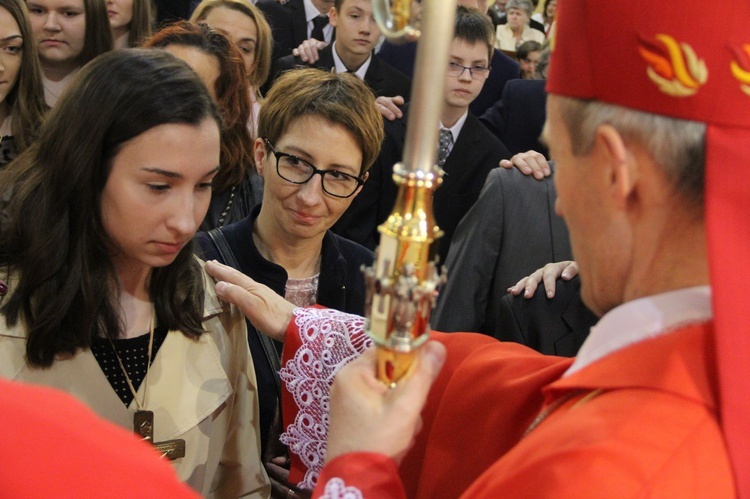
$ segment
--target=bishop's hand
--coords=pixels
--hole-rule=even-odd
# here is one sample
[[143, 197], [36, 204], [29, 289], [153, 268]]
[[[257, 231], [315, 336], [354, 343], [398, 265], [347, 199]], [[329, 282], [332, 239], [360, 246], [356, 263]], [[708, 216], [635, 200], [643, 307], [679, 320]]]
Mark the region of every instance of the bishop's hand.
[[326, 460], [331, 462], [335, 457], [352, 452], [372, 452], [384, 454], [399, 463], [413, 444], [415, 438], [421, 427], [421, 413], [431, 386], [442, 368], [446, 354], [444, 345], [431, 341], [420, 348], [413, 371], [391, 389], [376, 377], [376, 348], [370, 348], [361, 356], [344, 367], [336, 376], [331, 392], [331, 411]]

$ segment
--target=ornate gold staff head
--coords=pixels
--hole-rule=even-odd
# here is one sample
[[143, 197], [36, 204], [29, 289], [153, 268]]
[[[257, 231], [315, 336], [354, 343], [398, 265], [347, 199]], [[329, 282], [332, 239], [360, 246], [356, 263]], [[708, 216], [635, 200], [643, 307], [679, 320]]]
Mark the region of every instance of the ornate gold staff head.
[[[433, 257], [435, 253], [434, 242], [443, 234], [435, 223], [432, 207], [433, 192], [442, 182], [442, 170], [436, 166], [440, 116], [443, 103], [449, 48], [453, 35], [457, 0], [423, 0], [423, 22], [425, 28], [417, 49], [413, 86], [403, 160], [394, 166], [393, 178], [400, 189], [391, 216], [379, 227], [380, 243], [373, 267], [364, 271], [368, 289], [366, 306], [367, 332], [378, 347], [378, 377], [386, 384], [393, 385], [408, 372], [417, 349], [428, 338], [430, 316], [437, 294], [437, 288], [443, 278], [438, 275]], [[403, 41], [419, 35], [419, 31], [409, 25], [411, 0], [373, 0], [373, 9], [382, 31], [390, 38]]]

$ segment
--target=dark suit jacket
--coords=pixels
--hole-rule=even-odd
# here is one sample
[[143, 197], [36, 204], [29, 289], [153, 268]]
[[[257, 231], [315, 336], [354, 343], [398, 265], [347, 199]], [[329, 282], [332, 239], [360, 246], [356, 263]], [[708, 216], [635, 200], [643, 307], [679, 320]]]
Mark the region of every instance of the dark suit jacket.
[[187, 2], [183, 0], [155, 0], [156, 10], [156, 25], [159, 26], [179, 20], [186, 20], [189, 18], [192, 11], [199, 2], [195, 1], [191, 2]]
[[[337, 236], [329, 231], [324, 236], [321, 252], [321, 265], [318, 289], [318, 303], [323, 306], [354, 314], [363, 315], [365, 294], [364, 279], [360, 269], [363, 264], [370, 266], [373, 260], [373, 254], [365, 248]], [[263, 258], [255, 245], [252, 235], [254, 224], [260, 210], [259, 204], [248, 217], [236, 223], [225, 226], [221, 229], [239, 265], [239, 270], [259, 282], [268, 286], [278, 294], [284, 296], [288, 274], [282, 267]], [[248, 340], [253, 361], [258, 385], [262, 455], [264, 455], [275, 412], [277, 398], [275, 380], [271, 369], [256, 330], [248, 320]], [[196, 239], [200, 247], [202, 257], [206, 260], [214, 259], [224, 263], [213, 242], [206, 233], [197, 233]], [[276, 342], [280, 354], [281, 344]]]
[[[438, 254], [442, 263], [445, 259], [453, 233], [459, 221], [477, 199], [489, 171], [497, 166], [500, 159], [509, 157], [509, 153], [503, 144], [491, 134], [486, 129], [470, 112], [465, 123], [443, 168], [446, 172], [443, 183], [436, 191], [434, 197], [434, 211], [437, 224], [446, 234], [440, 239]], [[370, 171], [370, 175], [362, 190], [333, 228], [334, 231], [373, 250], [379, 242], [377, 226], [387, 219], [391, 212], [397, 196], [397, 189], [392, 179], [393, 165], [402, 160], [407, 123], [404, 118], [391, 122], [385, 121], [386, 138], [380, 154]]]
[[[491, 71], [480, 93], [470, 106], [471, 111], [475, 116], [480, 116], [497, 101], [501, 99], [503, 88], [506, 82], [520, 77], [520, 68], [517, 62], [501, 52], [496, 50], [491, 61]], [[381, 58], [413, 80], [417, 42], [398, 45], [385, 41], [378, 53]]]
[[[374, 53], [364, 79], [365, 83], [371, 88], [376, 95], [389, 97], [400, 95], [407, 101], [410, 95], [411, 83], [409, 79], [380, 58], [377, 54]], [[274, 79], [278, 77], [282, 72], [299, 67], [310, 67], [297, 57], [290, 55], [276, 61], [274, 68]], [[333, 43], [319, 52], [319, 59], [311, 66], [327, 71], [332, 71], [335, 67], [333, 55]]]
[[507, 82], [503, 91], [502, 99], [489, 108], [480, 118], [483, 124], [503, 142], [512, 154], [533, 150], [540, 152], [549, 158], [548, 150], [539, 140], [546, 117], [546, 103], [545, 80], [533, 80], [515, 79]]
[[555, 298], [548, 299], [543, 286], [539, 287], [533, 297], [529, 299], [508, 294], [500, 301], [499, 316], [499, 326], [494, 337], [502, 341], [510, 341], [523, 344], [544, 354], [571, 357], [575, 356], [588, 335], [591, 327], [599, 320], [582, 302], [580, 292], [580, 281], [577, 277], [570, 281], [557, 280]]
[[500, 302], [507, 292], [507, 288], [535, 270], [550, 262], [573, 259], [568, 234], [564, 221], [554, 212], [556, 195], [552, 176], [540, 181], [524, 175], [515, 169], [494, 169], [489, 175], [479, 198], [457, 227], [446, 263], [448, 280], [440, 294], [430, 325], [440, 331], [474, 331], [492, 335], [499, 334], [499, 315]]
[[292, 53], [292, 49], [297, 47], [308, 38], [307, 29], [307, 22], [303, 0], [290, 0], [282, 6], [288, 9], [289, 15], [287, 29], [288, 37], [291, 41], [291, 47], [282, 55], [288, 55]]
[[258, 0], [256, 5], [263, 13], [271, 28], [274, 42], [272, 56], [272, 60], [291, 54], [292, 49], [298, 46], [294, 44], [291, 27], [292, 22], [291, 17], [290, 10], [273, 0]]
[[[291, 44], [288, 49], [283, 52], [282, 56], [291, 54], [293, 49], [298, 47], [304, 41], [308, 39], [307, 27], [308, 28], [303, 0], [290, 0], [282, 6], [289, 12], [289, 17], [286, 26], [286, 33], [283, 38], [290, 40]], [[335, 38], [335, 29], [330, 40], [333, 41]]]

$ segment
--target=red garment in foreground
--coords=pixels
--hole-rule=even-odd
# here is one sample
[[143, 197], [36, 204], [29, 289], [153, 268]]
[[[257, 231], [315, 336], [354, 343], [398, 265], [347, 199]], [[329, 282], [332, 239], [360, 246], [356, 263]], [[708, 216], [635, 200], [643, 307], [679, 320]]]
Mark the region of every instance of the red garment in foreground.
[[160, 460], [159, 456], [148, 444], [138, 441], [134, 435], [99, 418], [88, 408], [68, 395], [53, 389], [0, 380], [0, 439], [4, 462], [0, 468], [0, 494], [4, 497], [33, 498], [128, 498], [137, 497], [196, 498], [199, 496], [180, 481], [168, 461]]
[[[716, 372], [711, 325], [688, 327], [623, 349], [561, 380], [572, 360], [546, 357], [516, 344], [502, 344], [483, 336], [468, 334], [432, 334], [448, 348], [448, 360], [430, 395], [423, 417], [423, 428], [413, 448], [399, 469], [392, 460], [377, 454], [350, 454], [337, 458], [322, 470], [314, 497], [343, 497], [343, 492], [361, 492], [364, 497], [599, 497], [603, 496], [734, 497], [733, 478], [716, 411]], [[285, 345], [285, 369], [299, 361], [298, 351], [306, 351], [310, 366], [331, 366], [336, 355], [316, 355], [308, 323], [291, 323]], [[544, 407], [565, 396], [571, 397], [525, 438], [523, 433]], [[289, 423], [298, 415], [292, 395], [300, 395], [293, 389], [285, 395], [285, 417]], [[325, 424], [306, 416], [307, 426], [320, 433]], [[336, 346], [328, 334], [314, 334], [315, 339]], [[299, 474], [303, 460], [295, 456], [292, 469]], [[322, 390], [323, 381], [317, 381], [314, 389]], [[309, 405], [300, 412], [310, 415]]]

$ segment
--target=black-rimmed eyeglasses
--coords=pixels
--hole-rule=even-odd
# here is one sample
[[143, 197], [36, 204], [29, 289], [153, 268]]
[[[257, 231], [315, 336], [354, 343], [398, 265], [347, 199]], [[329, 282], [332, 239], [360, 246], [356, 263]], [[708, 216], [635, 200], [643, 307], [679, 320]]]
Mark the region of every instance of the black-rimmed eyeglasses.
[[478, 66], [464, 66], [454, 62], [449, 62], [447, 74], [452, 77], [460, 77], [468, 69], [471, 78], [475, 80], [483, 80], [487, 78], [490, 71], [490, 67]]
[[268, 139], [264, 138], [266, 144], [276, 159], [276, 169], [279, 176], [290, 183], [299, 184], [305, 184], [317, 174], [321, 175], [321, 183], [323, 191], [332, 196], [340, 198], [347, 198], [353, 195], [364, 182], [364, 179], [336, 170], [321, 170], [310, 163], [293, 155], [281, 152], [277, 152]]

